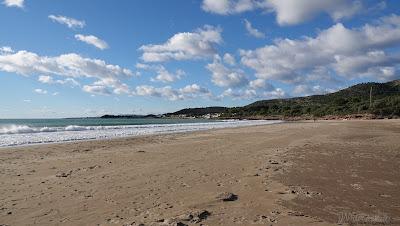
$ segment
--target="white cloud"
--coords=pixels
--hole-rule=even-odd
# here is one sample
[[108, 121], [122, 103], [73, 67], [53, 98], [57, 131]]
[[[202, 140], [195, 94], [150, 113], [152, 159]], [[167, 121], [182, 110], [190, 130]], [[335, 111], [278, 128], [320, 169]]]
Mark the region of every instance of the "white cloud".
[[225, 63], [231, 66], [235, 66], [236, 65], [236, 61], [235, 59], [231, 54], [228, 53], [224, 54], [224, 55], [223, 59]]
[[302, 84], [301, 85], [297, 85], [293, 90], [293, 94], [297, 96], [302, 96], [319, 95], [329, 93], [336, 91], [336, 90], [325, 88], [322, 87], [318, 85], [313, 86]]
[[47, 90], [39, 89], [34, 89], [34, 93], [35, 92], [39, 94], [47, 94], [48, 93]]
[[222, 63], [221, 58], [217, 55], [216, 55], [213, 62], [208, 64], [206, 67], [212, 74], [212, 82], [216, 85], [222, 87], [240, 87], [248, 84], [248, 80], [246, 76], [242, 70], [238, 69], [232, 69], [227, 67]]
[[188, 32], [180, 33], [176, 34], [163, 44], [157, 45], [152, 44], [148, 45], [144, 45], [139, 48], [139, 50], [143, 51], [142, 59], [146, 62], [161, 62], [171, 60], [185, 60], [198, 59], [205, 58], [213, 56], [216, 52], [215, 45], [222, 43], [221, 30], [222, 29], [207, 25], [202, 28], [198, 29], [193, 32]]
[[76, 36], [75, 34], [75, 38], [80, 41], [87, 43], [87, 44], [95, 46], [97, 48], [102, 50], [107, 49], [109, 48], [108, 44], [103, 40], [100, 39], [95, 36], [91, 35], [87, 35], [87, 36], [81, 34], [77, 34]]
[[[85, 77], [97, 79], [97, 83], [101, 83], [109, 88], [112, 88], [114, 93], [125, 93], [127, 86], [119, 81], [122, 79], [132, 77], [133, 75], [132, 71], [116, 65], [107, 64], [105, 61], [97, 59], [86, 58], [74, 53], [66, 54], [54, 57], [40, 56], [34, 53], [26, 51], [18, 51], [18, 52], [0, 55], [0, 71], [3, 71], [28, 76], [34, 74], [54, 75], [67, 77], [76, 79]], [[74, 83], [73, 80], [69, 79], [68, 80], [52, 81], [58, 83]], [[42, 77], [41, 82], [52, 82], [51, 78], [46, 77]], [[83, 90], [94, 90], [87, 88]]]
[[151, 79], [153, 81], [160, 81], [166, 83], [174, 82], [175, 81], [182, 78], [186, 73], [182, 70], [177, 70], [175, 74], [168, 71], [162, 66], [157, 70], [157, 75], [156, 77]]
[[129, 87], [127, 84], [123, 83], [119, 80], [116, 78], [110, 77], [108, 78], [104, 78], [95, 82], [94, 82], [92, 86], [97, 87], [106, 87], [112, 88], [114, 93], [117, 94], [131, 94], [131, 92]]
[[137, 63], [135, 68], [139, 69], [156, 72], [157, 74], [156, 76], [150, 79], [153, 82], [160, 82], [169, 83], [182, 79], [182, 77], [186, 75], [186, 72], [180, 69], [176, 70], [176, 72], [174, 73], [169, 71], [162, 65], [151, 65], [149, 64]]
[[110, 95], [112, 93], [106, 86], [102, 85], [86, 85], [84, 86], [83, 86], [82, 90], [88, 93], [100, 95]]
[[0, 47], [0, 54], [6, 54], [13, 53], [14, 52], [12, 48], [7, 46], [3, 46], [5, 47]]
[[335, 76], [335, 71], [330, 68], [326, 66], [322, 66], [318, 67], [318, 66], [313, 69], [313, 70], [306, 74], [302, 77], [298, 78], [295, 83], [299, 83], [303, 82], [308, 84], [312, 84], [321, 85], [329, 87], [337, 87], [343, 85], [343, 77]]
[[197, 84], [190, 84], [192, 85], [188, 85], [183, 88], [179, 89], [179, 92], [185, 96], [189, 95], [191, 98], [196, 97], [196, 95], [205, 95], [211, 97], [212, 95], [211, 91], [208, 89], [204, 87], [202, 87]]
[[275, 88], [271, 86], [271, 90], [263, 91], [258, 91], [254, 89], [244, 89], [234, 90], [230, 88], [224, 91], [219, 97], [221, 99], [227, 97], [229, 97], [235, 99], [271, 99], [282, 98], [286, 97], [286, 93], [280, 88]]
[[307, 75], [318, 69], [322, 69], [327, 71], [332, 70], [346, 79], [349, 79], [366, 76], [371, 76], [375, 79], [388, 79], [390, 75], [395, 75], [391, 71], [398, 67], [400, 58], [394, 54], [389, 54], [384, 51], [388, 48], [400, 44], [400, 20], [398, 16], [383, 17], [377, 24], [372, 25], [368, 24], [360, 28], [349, 29], [340, 23], [320, 32], [315, 38], [307, 37], [298, 40], [286, 39], [275, 40], [273, 45], [269, 45], [253, 50], [240, 50], [242, 64], [254, 70], [257, 78], [275, 80], [290, 83], [297, 83], [303, 81]]
[[261, 7], [266, 3], [262, 3], [264, 2], [260, 0], [203, 0], [202, 7], [204, 11], [222, 15], [235, 14], [244, 12], [256, 9]]
[[372, 51], [368, 52], [363, 55], [353, 56], [341, 56], [339, 55], [335, 57], [336, 62], [337, 62], [334, 66], [338, 73], [346, 75], [377, 76], [384, 76], [380, 79], [385, 80], [392, 79], [395, 74], [396, 70], [394, 66], [400, 64], [400, 56], [388, 56], [384, 51], [378, 50], [380, 51]]
[[0, 70], [8, 72], [12, 72], [26, 76], [32, 74], [38, 73], [39, 74], [52, 74], [73, 77], [93, 77], [97, 78], [127, 76], [128, 78], [134, 74], [130, 70], [122, 68], [117, 65], [110, 65], [103, 61], [98, 59], [84, 58], [79, 55], [74, 53], [66, 54], [55, 57], [40, 56], [34, 53], [26, 51], [19, 51], [12, 54], [6, 54], [0, 55]]
[[220, 98], [231, 97], [229, 98], [238, 99], [253, 99], [257, 97], [257, 93], [256, 90], [251, 89], [243, 90], [238, 90], [236, 91], [230, 88], [229, 88], [223, 92], [220, 96]]
[[172, 87], [168, 86], [158, 88], [153, 86], [145, 85], [137, 86], [135, 91], [134, 94], [140, 96], [160, 97], [165, 98], [172, 101], [181, 100], [199, 97], [211, 97], [212, 95], [210, 91], [206, 88], [200, 86], [196, 84], [191, 84], [193, 85], [188, 85], [183, 88], [179, 89], [173, 89]]
[[152, 86], [146, 85], [136, 86], [136, 90], [135, 94], [141, 96], [161, 97], [167, 98], [167, 99], [175, 101], [176, 100], [182, 100], [183, 98], [184, 97], [180, 95], [177, 90], [172, 89], [172, 87], [168, 86], [157, 88]]
[[157, 92], [155, 87], [147, 85], [141, 85], [136, 87], [136, 91], [135, 94], [141, 96], [162, 96], [158, 94], [161, 92]]
[[259, 89], [267, 87], [265, 86], [267, 85], [265, 80], [263, 79], [256, 79], [254, 80], [253, 80], [249, 82], [249, 86], [253, 89]]
[[265, 34], [252, 26], [252, 24], [246, 19], [244, 19], [245, 27], [248, 32], [248, 34], [256, 38], [265, 38]]
[[284, 90], [280, 88], [276, 88], [276, 89], [269, 91], [267, 91], [263, 92], [262, 97], [264, 98], [273, 99], [277, 99], [286, 97], [286, 94]]
[[50, 84], [55, 83], [52, 77], [50, 76], [39, 76], [38, 81], [42, 83], [45, 83]]
[[221, 14], [225, 15], [229, 13], [230, 5], [230, 4], [229, 0], [203, 0], [202, 7], [203, 10], [209, 12], [215, 13], [217, 14]]
[[270, 8], [276, 13], [277, 21], [280, 25], [292, 25], [301, 23], [311, 19], [315, 16], [321, 13], [326, 13], [331, 16], [332, 19], [336, 21], [342, 19], [351, 17], [362, 9], [362, 5], [361, 1], [357, 0], [323, 0], [325, 1], [317, 0], [268, 0], [266, 5]]
[[54, 80], [53, 77], [44, 75], [40, 75], [42, 76], [39, 76], [38, 81], [45, 84], [59, 84], [64, 85], [68, 84], [73, 87], [76, 86], [80, 86], [80, 83], [76, 81], [76, 80], [72, 78], [68, 78], [61, 80]]
[[51, 95], [55, 96], [59, 95], [59, 92], [55, 92]]
[[5, 5], [8, 7], [14, 7], [23, 8], [24, 6], [24, 0], [4, 0], [3, 3]]
[[204, 11], [222, 15], [237, 14], [258, 9], [267, 12], [272, 12], [276, 13], [276, 20], [281, 25], [290, 25], [302, 23], [322, 13], [328, 14], [332, 19], [336, 21], [341, 19], [348, 18], [359, 12], [363, 7], [360, 0], [285, 0], [203, 0], [202, 7]]
[[85, 22], [86, 21], [81, 21], [76, 19], [63, 16], [59, 15], [50, 15], [48, 16], [52, 21], [57, 22], [61, 24], [66, 25], [70, 28], [82, 28], [86, 25]]
[[148, 64], [138, 63], [136, 63], [135, 67], [138, 69], [148, 70], [153, 69], [153, 66]]

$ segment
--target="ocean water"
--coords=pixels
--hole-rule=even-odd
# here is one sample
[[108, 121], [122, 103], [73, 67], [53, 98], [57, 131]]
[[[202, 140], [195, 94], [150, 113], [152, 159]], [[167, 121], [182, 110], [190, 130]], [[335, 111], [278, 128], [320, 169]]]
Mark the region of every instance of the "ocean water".
[[81, 118], [79, 119], [0, 119], [0, 147], [50, 143], [84, 140], [103, 139], [134, 136], [158, 134], [187, 132], [219, 128], [230, 128], [235, 127], [278, 123], [281, 121], [261, 120], [216, 120], [194, 119], [112, 119], [90, 118]]

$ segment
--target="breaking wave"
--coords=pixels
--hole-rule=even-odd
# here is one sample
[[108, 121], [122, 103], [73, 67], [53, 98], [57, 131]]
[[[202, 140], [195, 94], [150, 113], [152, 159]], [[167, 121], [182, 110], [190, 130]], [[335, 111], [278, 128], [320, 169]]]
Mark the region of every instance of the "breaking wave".
[[78, 140], [105, 139], [118, 137], [122, 137], [146, 135], [172, 133], [177, 133], [203, 130], [221, 128], [228, 128], [244, 126], [259, 125], [278, 123], [282, 121], [273, 121], [259, 120], [255, 121], [239, 120], [228, 120], [226, 121], [221, 121], [198, 123], [164, 124], [129, 125], [105, 126], [88, 126], [70, 125], [63, 127], [34, 127], [26, 125], [0, 125], [0, 147], [34, 144], [73, 141]]
[[76, 131], [91, 130], [100, 129], [102, 128], [88, 127], [72, 125], [65, 127], [41, 127], [41, 128], [26, 126], [28, 125], [6, 125], [0, 127], [0, 135], [3, 134], [16, 134], [37, 133], [51, 132], [68, 131]]

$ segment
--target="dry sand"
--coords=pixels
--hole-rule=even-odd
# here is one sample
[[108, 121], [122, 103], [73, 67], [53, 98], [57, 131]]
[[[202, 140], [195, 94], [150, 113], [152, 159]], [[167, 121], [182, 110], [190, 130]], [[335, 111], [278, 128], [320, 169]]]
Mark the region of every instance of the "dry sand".
[[[337, 225], [338, 220], [359, 223], [366, 222], [400, 224], [400, 120], [383, 120], [379, 121], [344, 121], [302, 122], [178, 134], [46, 145], [0, 149], [0, 225], [199, 225]], [[234, 201], [222, 201], [224, 191], [233, 194], [224, 196]]]

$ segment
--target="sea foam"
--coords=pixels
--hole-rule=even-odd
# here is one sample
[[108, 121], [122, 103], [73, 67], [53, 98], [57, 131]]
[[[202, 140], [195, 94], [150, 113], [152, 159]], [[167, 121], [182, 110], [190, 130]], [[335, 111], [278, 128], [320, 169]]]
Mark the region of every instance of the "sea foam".
[[220, 121], [200, 123], [163, 124], [131, 125], [105, 126], [85, 126], [71, 125], [64, 127], [32, 127], [25, 125], [4, 125], [0, 127], [0, 147], [26, 145], [73, 141], [83, 140], [102, 139], [121, 137], [171, 133], [178, 133], [211, 129], [222, 128], [228, 128], [244, 126], [259, 125], [271, 124], [281, 122], [279, 121], [255, 120], [228, 120], [224, 121]]

